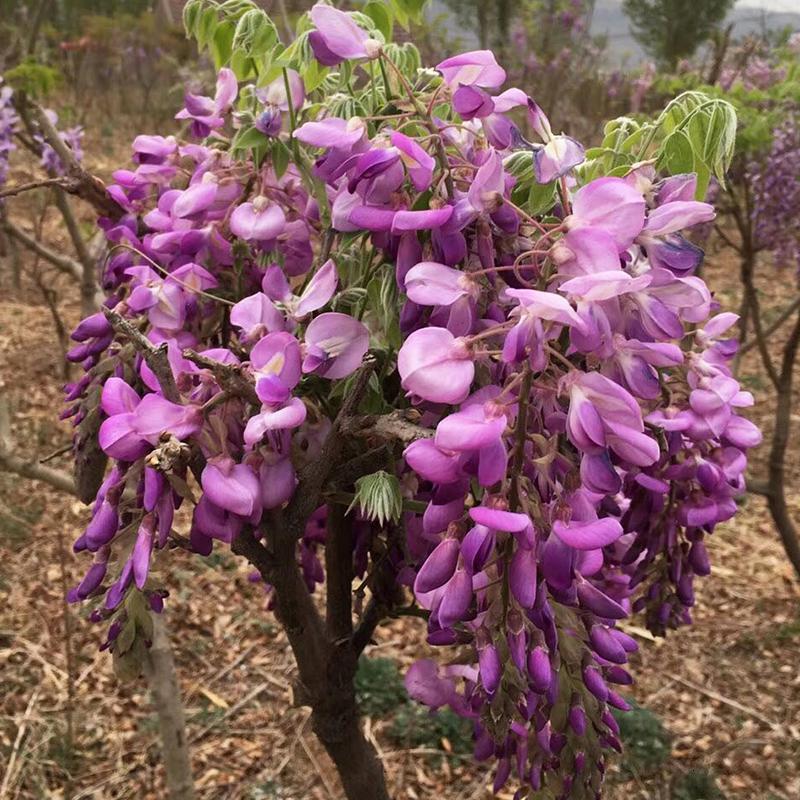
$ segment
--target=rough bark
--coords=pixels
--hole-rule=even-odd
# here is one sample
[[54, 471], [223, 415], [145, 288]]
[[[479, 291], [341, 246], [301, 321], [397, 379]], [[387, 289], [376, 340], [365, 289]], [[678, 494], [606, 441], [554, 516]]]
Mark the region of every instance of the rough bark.
[[185, 726], [184, 710], [171, 647], [162, 615], [153, 614], [153, 640], [143, 664], [143, 670], [147, 679], [154, 707], [158, 717], [162, 748], [162, 760], [165, 770], [169, 800], [194, 800], [194, 787]]

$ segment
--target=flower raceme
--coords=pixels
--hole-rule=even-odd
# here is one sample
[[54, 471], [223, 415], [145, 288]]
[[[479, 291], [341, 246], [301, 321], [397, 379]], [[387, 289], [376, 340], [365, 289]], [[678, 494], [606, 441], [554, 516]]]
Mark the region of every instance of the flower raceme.
[[[293, 501], [299, 469], [319, 459], [342, 402], [340, 385], [360, 369], [369, 350], [382, 378], [370, 385], [370, 406], [390, 411], [414, 406], [429, 434], [396, 451], [392, 468], [410, 508], [400, 520], [405, 546], [388, 560], [397, 580], [427, 614], [429, 644], [459, 652], [441, 666], [421, 660], [407, 674], [410, 695], [434, 708], [448, 705], [475, 725], [476, 757], [497, 760], [496, 790], [513, 778], [521, 798], [547, 784], [553, 797], [599, 797], [607, 750], [621, 746], [611, 709], [627, 707], [614, 686], [631, 682], [623, 666], [635, 645], [617, 622], [640, 610], [657, 634], [690, 621], [694, 577], [710, 571], [705, 539], [735, 511], [749, 448], [759, 443], [760, 432], [738, 412], [752, 402], [727, 367], [737, 345], [726, 336], [736, 315], [716, 313], [718, 306], [695, 271], [703, 254], [682, 233], [714, 216], [712, 206], [694, 201], [694, 176], [659, 177], [648, 163], [582, 184], [574, 169], [587, 157], [578, 142], [554, 133], [543, 111], [518, 88], [501, 90], [506, 74], [489, 50], [461, 54], [440, 62], [435, 82], [400, 80], [380, 41], [351, 15], [320, 3], [310, 12], [310, 47], [321, 68], [342, 64], [362, 80], [364, 116], [339, 117], [326, 97], [306, 91], [298, 71], [260, 90], [239, 86], [231, 70], [222, 69], [214, 98], [189, 95], [179, 118], [191, 120], [192, 143], [155, 135], [136, 137], [133, 169], [117, 172], [111, 194], [127, 213], [117, 222], [101, 221], [112, 249], [102, 276], [110, 307], [165, 353], [172, 379], [154, 373], [138, 349], [101, 312], [79, 324], [70, 356], [86, 373], [66, 390], [79, 458], [96, 424], [101, 448], [112, 461], [76, 549], [94, 553], [94, 561], [70, 600], [96, 599], [94, 618], [112, 620], [109, 647], [125, 623], [128, 599], [138, 590], [159, 608], [165, 593], [157, 571], [178, 507], [191, 504], [190, 547], [204, 554], [258, 528], [263, 516]], [[325, 578], [318, 553], [325, 545], [329, 501], [322, 497], [297, 544], [297, 562], [310, 592]], [[534, 217], [517, 203], [510, 159], [527, 151], [537, 180], [560, 186], [545, 214]], [[384, 523], [352, 512], [354, 571], [365, 577]], [[264, 142], [257, 154], [232, 148], [229, 134], [248, 112]], [[373, 107], [369, 76], [380, 71], [404, 100]], [[279, 165], [276, 144], [292, 157]]]

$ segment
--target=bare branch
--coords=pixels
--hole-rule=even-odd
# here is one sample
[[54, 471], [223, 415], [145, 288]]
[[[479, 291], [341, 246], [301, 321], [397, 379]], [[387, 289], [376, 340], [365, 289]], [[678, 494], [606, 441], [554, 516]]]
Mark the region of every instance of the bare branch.
[[342, 442], [343, 430], [347, 420], [352, 417], [362, 398], [375, 365], [375, 359], [368, 355], [356, 374], [351, 388], [344, 400], [317, 460], [307, 465], [300, 473], [298, 485], [293, 497], [286, 510], [286, 529], [289, 535], [296, 540], [302, 535], [307, 519], [319, 504], [320, 496], [324, 486], [339, 460]]
[[749, 493], [767, 497], [771, 496], [771, 489], [769, 483], [764, 480], [752, 479], [748, 478], [746, 481], [746, 489]]
[[15, 196], [23, 193], [41, 188], [59, 186], [66, 189], [75, 183], [74, 179], [66, 177], [51, 177], [51, 178], [36, 180], [8, 188], [0, 191], [0, 198]]
[[[800, 308], [800, 297], [799, 297], [785, 308], [773, 322], [768, 327], [764, 329], [762, 334], [766, 339], [774, 333]], [[757, 346], [757, 340], [752, 340], [740, 347], [737, 356], [741, 356]]]
[[64, 189], [91, 204], [99, 215], [118, 220], [124, 215], [125, 211], [108, 193], [104, 184], [99, 178], [90, 174], [77, 160], [74, 154], [61, 137], [41, 107], [26, 96], [24, 92], [16, 92], [13, 96], [14, 105], [24, 123], [30, 138], [24, 137], [20, 140], [36, 153], [41, 155], [41, 148], [37, 147], [32, 135], [36, 132], [40, 133], [57, 154], [65, 169], [68, 178], [73, 179]]
[[421, 439], [433, 437], [435, 431], [418, 425], [415, 420], [420, 416], [412, 410], [398, 410], [385, 415], [355, 417], [345, 421], [343, 425], [343, 432], [361, 438], [368, 438], [388, 442], [399, 442], [407, 445]]
[[104, 308], [103, 311], [107, 319], [115, 331], [133, 344], [137, 351], [141, 353], [145, 361], [154, 374], [166, 399], [176, 403], [180, 402], [180, 397], [170, 363], [168, 359], [166, 342], [156, 346], [145, 337], [130, 321], [111, 309]]
[[14, 445], [11, 430], [10, 412], [6, 398], [0, 393], [0, 470], [13, 473], [30, 479], [42, 481], [55, 488], [72, 494], [76, 493], [75, 484], [71, 476], [58, 470], [33, 461], [28, 461], [14, 454]]
[[78, 281], [82, 280], [83, 270], [82, 265], [77, 261], [67, 256], [62, 255], [52, 250], [6, 218], [2, 223], [3, 227], [7, 234], [35, 253]]
[[238, 396], [255, 405], [259, 406], [261, 402], [255, 390], [253, 382], [246, 377], [239, 366], [223, 363], [198, 353], [190, 349], [186, 349], [182, 353], [183, 357], [200, 367], [211, 371], [222, 390], [231, 395]]

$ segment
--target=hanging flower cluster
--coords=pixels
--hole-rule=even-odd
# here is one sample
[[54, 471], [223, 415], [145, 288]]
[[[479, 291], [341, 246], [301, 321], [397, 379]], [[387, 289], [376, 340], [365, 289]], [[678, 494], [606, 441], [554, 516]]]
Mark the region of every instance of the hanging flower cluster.
[[[489, 50], [465, 53], [440, 62], [437, 77], [406, 75], [359, 17], [317, 4], [307, 42], [320, 65], [347, 67], [341, 87], [351, 93], [353, 74], [384, 78], [364, 84], [362, 116], [333, 113], [338, 96], [306, 97], [301, 77], [289, 68], [263, 89], [239, 85], [231, 69], [221, 69], [214, 97], [188, 96], [180, 114], [199, 143], [146, 134], [133, 141], [133, 169], [116, 172], [111, 194], [127, 213], [117, 222], [104, 222], [110, 250], [103, 276], [108, 308], [80, 322], [69, 357], [86, 371], [67, 391], [78, 460], [86, 458], [93, 432], [112, 465], [97, 493], [91, 521], [74, 546], [95, 559], [71, 600], [94, 599], [93, 618], [112, 621], [107, 645], [119, 652], [130, 646], [138, 597], [159, 609], [166, 592], [153, 573], [155, 558], [171, 541], [178, 508], [191, 503], [190, 547], [207, 555], [215, 542], [229, 543], [294, 497], [298, 471], [321, 457], [347, 380], [371, 357], [381, 364], [372, 404], [387, 412], [415, 408], [420, 431], [393, 467], [407, 510], [402, 514], [403, 545], [394, 557], [396, 577], [427, 614], [429, 644], [442, 648], [444, 665], [422, 659], [407, 674], [410, 695], [433, 708], [447, 705], [474, 723], [477, 759], [497, 759], [496, 791], [514, 775], [521, 799], [547, 783], [554, 797], [599, 796], [606, 750], [621, 747], [612, 708], [627, 708], [616, 687], [632, 682], [624, 664], [636, 645], [617, 623], [640, 609], [656, 633], [690, 621], [694, 577], [710, 572], [705, 538], [736, 511], [748, 449], [760, 441], [759, 431], [738, 412], [753, 402], [727, 368], [737, 344], [726, 336], [737, 317], [721, 312], [696, 270], [704, 254], [681, 233], [714, 217], [712, 206], [695, 200], [694, 175], [658, 179], [650, 166], [582, 182], [585, 150], [569, 137], [554, 133], [543, 111], [519, 88], [502, 89], [506, 74]], [[325, 579], [319, 558], [330, 507], [325, 503], [310, 516], [296, 553], [310, 591]], [[369, 544], [385, 523], [364, 512], [353, 520], [355, 573], [367, 572]], [[155, 370], [153, 353], [167, 356], [168, 370]], [[524, 192], [520, 162], [534, 175]]]
[[13, 89], [5, 84], [4, 86], [0, 80], [0, 189], [4, 186], [7, 180], [10, 155], [16, 148], [13, 138], [18, 122], [18, 116], [12, 102]]
[[[22, 122], [14, 104], [14, 91], [12, 87], [3, 83], [0, 77], [0, 188], [7, 182], [10, 154], [18, 148], [14, 141], [14, 137], [19, 131]], [[40, 155], [40, 165], [50, 176], [64, 176], [65, 168], [56, 152], [38, 131], [32, 135], [34, 151]], [[83, 159], [82, 141], [83, 129], [80, 125], [57, 132], [79, 162]], [[47, 108], [44, 112], [54, 128], [58, 123], [58, 114]]]
[[800, 173], [800, 133], [796, 117], [792, 114], [774, 131], [771, 145], [767, 153], [750, 159], [746, 171], [746, 178], [752, 189], [753, 199], [751, 212], [756, 240], [760, 246], [770, 249], [778, 266], [792, 266], [800, 271], [800, 221], [797, 217], [796, 210], [800, 201], [800, 183], [797, 178]]

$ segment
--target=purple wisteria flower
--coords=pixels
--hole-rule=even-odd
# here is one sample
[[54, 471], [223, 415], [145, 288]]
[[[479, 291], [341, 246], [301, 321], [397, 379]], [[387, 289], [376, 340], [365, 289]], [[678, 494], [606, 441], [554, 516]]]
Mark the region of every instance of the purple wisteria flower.
[[[495, 791], [514, 781], [520, 798], [543, 790], [555, 797], [600, 797], [607, 752], [621, 747], [613, 709], [628, 708], [618, 689], [633, 680], [625, 666], [636, 645], [618, 624], [639, 611], [657, 635], [691, 620], [695, 578], [710, 572], [708, 538], [735, 513], [750, 449], [761, 433], [742, 413], [754, 401], [730, 372], [736, 316], [722, 311], [698, 272], [704, 252], [685, 237], [687, 230], [714, 219], [712, 205], [695, 201], [696, 176], [656, 174], [658, 159], [587, 180], [582, 146], [565, 134], [554, 134], [543, 110], [518, 87], [504, 87], [506, 73], [489, 50], [464, 53], [439, 62], [436, 75], [413, 71], [362, 15], [317, 3], [296, 48], [318, 63], [301, 77], [291, 69], [263, 87], [241, 86], [230, 68], [221, 69], [214, 98], [190, 94], [180, 114], [199, 143], [148, 134], [135, 138], [132, 169], [116, 171], [109, 193], [124, 213], [102, 223], [110, 251], [102, 275], [108, 307], [80, 322], [68, 357], [85, 372], [65, 389], [78, 459], [93, 458], [93, 437], [111, 464], [96, 484], [90, 520], [74, 549], [93, 554], [85, 576], [70, 592], [69, 601], [97, 600], [93, 618], [110, 622], [107, 646], [117, 652], [130, 610], [142, 600], [159, 609], [167, 593], [160, 567], [176, 529], [191, 519], [181, 545], [203, 555], [247, 541], [297, 569], [292, 591], [314, 593], [336, 568], [328, 537], [349, 549], [339, 560], [373, 597], [369, 610], [390, 607], [401, 590], [427, 625], [427, 644], [451, 656], [416, 661], [405, 678], [410, 697], [433, 708], [448, 706], [474, 727], [476, 758], [496, 760]], [[250, 152], [231, 147], [226, 130], [252, 125], [268, 138]], [[560, 182], [549, 208], [533, 209], [529, 200], [536, 183]], [[270, 604], [281, 610], [283, 585], [266, 586]], [[275, 524], [289, 523], [292, 535], [276, 549]], [[511, 175], [519, 150], [534, 170]], [[525, 141], [525, 109], [538, 142]]]

